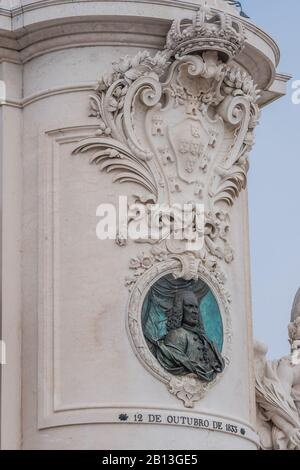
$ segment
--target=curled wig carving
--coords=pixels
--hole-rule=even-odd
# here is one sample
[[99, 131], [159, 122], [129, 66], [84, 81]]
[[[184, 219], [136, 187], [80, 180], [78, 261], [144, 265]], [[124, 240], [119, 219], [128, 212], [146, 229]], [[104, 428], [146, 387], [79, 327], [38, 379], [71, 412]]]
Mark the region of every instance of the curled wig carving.
[[180, 291], [182, 292], [177, 292], [174, 299], [174, 303], [172, 308], [169, 312], [168, 314], [167, 327], [167, 332], [180, 328], [182, 324], [183, 320], [183, 307], [184, 291]]

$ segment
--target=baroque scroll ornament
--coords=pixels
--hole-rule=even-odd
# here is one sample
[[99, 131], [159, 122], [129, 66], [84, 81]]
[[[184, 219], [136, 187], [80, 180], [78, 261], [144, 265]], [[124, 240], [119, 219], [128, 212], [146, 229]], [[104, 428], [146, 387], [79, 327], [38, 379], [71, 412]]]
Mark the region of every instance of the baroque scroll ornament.
[[[90, 116], [97, 119], [99, 127], [95, 136], [85, 140], [75, 149], [75, 153], [92, 152], [91, 162], [97, 165], [101, 170], [113, 174], [113, 182], [133, 184], [141, 189], [141, 194], [134, 193], [132, 202], [143, 203], [147, 217], [154, 203], [161, 207], [187, 203], [194, 205], [203, 204], [205, 209], [204, 240], [201, 257], [219, 262], [231, 263], [234, 256], [228, 239], [230, 226], [230, 208], [246, 186], [248, 166], [248, 156], [253, 144], [253, 132], [259, 116], [258, 100], [259, 93], [249, 74], [231, 62], [243, 50], [245, 38], [243, 26], [239, 19], [221, 12], [212, 11], [207, 5], [201, 7], [191, 20], [175, 21], [168, 34], [165, 48], [152, 57], [148, 51], [141, 51], [134, 57], [125, 56], [113, 65], [113, 72], [102, 77], [90, 99]], [[197, 252], [196, 248], [187, 247], [187, 239], [176, 244], [176, 253]], [[154, 240], [145, 238], [139, 241], [143, 243], [161, 244], [165, 238], [171, 238], [172, 232]], [[154, 222], [160, 230], [164, 222], [164, 212]], [[126, 236], [120, 233], [116, 243], [122, 245], [126, 244]], [[136, 223], [136, 216], [129, 212], [128, 225]], [[167, 249], [172, 252], [174, 247], [171, 242]], [[196, 233], [198, 227], [192, 224]]]
[[[99, 123], [96, 135], [82, 141], [74, 153], [92, 153], [91, 162], [104, 171], [113, 175], [113, 181], [130, 185], [133, 202], [141, 204], [146, 223], [150, 220], [158, 237], [144, 237], [138, 242], [153, 245], [130, 261], [131, 274], [125, 281], [131, 292], [128, 308], [128, 333], [137, 356], [148, 370], [166, 384], [169, 391], [189, 407], [202, 398], [216, 381], [208, 383], [200, 380], [193, 373], [178, 378], [164, 370], [150, 351], [145, 340], [141, 324], [141, 308], [149, 287], [162, 276], [171, 273], [176, 278], [188, 281], [202, 279], [214, 292], [222, 311], [224, 331], [224, 346], [222, 352], [226, 365], [230, 363], [232, 328], [229, 310], [230, 296], [226, 288], [226, 266], [234, 260], [234, 254], [229, 241], [231, 208], [247, 183], [248, 156], [253, 144], [253, 132], [259, 116], [258, 100], [259, 92], [251, 77], [232, 61], [244, 48], [245, 39], [243, 26], [238, 18], [210, 9], [205, 5], [189, 20], [175, 21], [168, 34], [165, 48], [152, 56], [148, 51], [141, 51], [134, 57], [125, 56], [113, 65], [113, 72], [102, 77], [90, 99], [90, 116]], [[188, 222], [188, 237], [174, 238], [176, 224], [170, 224], [170, 207], [189, 204], [192, 208]], [[141, 223], [141, 211], [128, 210], [127, 229], [137, 223]], [[198, 205], [204, 206], [204, 224], [199, 228], [196, 218]], [[118, 235], [116, 242], [122, 247], [128, 242], [123, 232]], [[201, 249], [194, 241], [201, 234], [203, 242]], [[153, 205], [158, 208], [153, 217]], [[176, 211], [172, 215], [176, 222]]]

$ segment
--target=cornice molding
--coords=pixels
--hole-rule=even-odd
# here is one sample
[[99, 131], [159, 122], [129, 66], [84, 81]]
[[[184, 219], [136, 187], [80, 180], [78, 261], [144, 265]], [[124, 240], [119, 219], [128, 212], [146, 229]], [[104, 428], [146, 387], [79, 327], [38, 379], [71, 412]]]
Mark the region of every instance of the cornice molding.
[[[95, 0], [78, 0], [77, 2], [73, 0], [43, 0], [28, 2], [24, 4], [22, 0], [18, 2], [21, 5], [11, 8], [2, 8], [3, 11], [8, 13], [13, 16], [29, 11], [35, 11], [33, 10], [44, 8], [48, 6], [52, 6], [66, 4], [83, 3], [109, 3], [105, 0], [98, 0], [95, 2]], [[176, 7], [193, 10], [198, 9], [200, 4], [199, 0], [191, 1], [190, 2], [179, 0], [127, 0], [127, 3], [149, 3], [171, 7]], [[227, 12], [239, 16], [238, 10], [234, 7], [229, 5], [228, 3], [222, 2], [222, 9]], [[217, 2], [219, 0], [214, 0]]]
[[[73, 9], [73, 13], [68, 18], [76, 16], [74, 9], [75, 5], [83, 10], [88, 9], [92, 3], [99, 6], [99, 12], [94, 11], [93, 13], [95, 16], [101, 13], [104, 17], [108, 15], [103, 8], [103, 4], [109, 5], [113, 8], [117, 2], [99, 0], [96, 2], [92, 0], [79, 1], [69, 0], [40, 0], [42, 1], [32, 2], [13, 9], [0, 9], [0, 16], [12, 17], [11, 32], [17, 32], [21, 23], [22, 27], [25, 23], [24, 20], [15, 21], [18, 16], [24, 17], [26, 13], [39, 11], [49, 7], [63, 5], [66, 9], [71, 5]], [[182, 17], [182, 10], [185, 10], [187, 13], [196, 11], [199, 7], [199, 1], [189, 2], [174, 0], [126, 0], [128, 11], [134, 5], [142, 4], [149, 5], [156, 5], [170, 8], [169, 20], [175, 19], [174, 9], [179, 10], [178, 18]], [[249, 21], [239, 16], [239, 21], [248, 29], [265, 41], [274, 52], [276, 59], [276, 65], [278, 65], [280, 57], [280, 51], [275, 41], [269, 35]], [[223, 9], [230, 15], [234, 17], [238, 16], [234, 7], [232, 7], [224, 2]], [[51, 17], [49, 14], [47, 20], [57, 21], [57, 19], [63, 17], [60, 10], [59, 15]], [[26, 18], [26, 29], [30, 26], [30, 18]], [[33, 22], [33, 19], [31, 25], [38, 23], [36, 15]], [[152, 9], [153, 17], [155, 17], [155, 10]], [[41, 22], [46, 19], [41, 16]], [[211, 9], [214, 11], [219, 11], [214, 8]], [[84, 17], [84, 11], [82, 13]]]
[[[0, 10], [0, 38], [1, 42], [0, 55], [0, 60], [18, 63], [23, 63], [45, 54], [65, 49], [72, 48], [106, 46], [119, 46], [126, 45], [134, 48], [161, 49], [164, 43], [164, 39], [173, 19], [179, 19], [183, 17], [191, 18], [192, 14], [199, 8], [199, 1], [186, 2], [174, 0], [127, 0], [125, 8], [116, 9], [118, 2], [102, 1], [41, 0], [33, 3], [31, 2], [11, 10], [5, 9]], [[238, 63], [252, 75], [262, 92], [267, 92], [274, 82], [276, 74], [276, 68], [280, 59], [280, 51], [274, 40], [267, 34], [248, 20], [238, 16], [240, 23], [245, 27], [246, 35], [246, 46], [243, 52], [239, 57]], [[223, 8], [233, 18], [237, 18], [238, 10], [222, 1]], [[10, 30], [3, 29], [3, 24], [7, 23], [10, 18]], [[135, 17], [135, 29], [132, 33], [132, 17]], [[141, 4], [143, 8], [143, 17], [141, 13]], [[1, 22], [1, 16], [5, 22]], [[263, 102], [267, 102], [266, 97]]]
[[51, 89], [43, 90], [37, 93], [32, 94], [21, 100], [17, 100], [8, 98], [5, 102], [0, 103], [0, 107], [5, 106], [16, 107], [22, 109], [25, 107], [43, 99], [62, 94], [71, 93], [90, 92], [94, 90], [96, 83], [94, 82], [87, 83], [83, 83], [72, 85], [68, 85], [57, 87]]

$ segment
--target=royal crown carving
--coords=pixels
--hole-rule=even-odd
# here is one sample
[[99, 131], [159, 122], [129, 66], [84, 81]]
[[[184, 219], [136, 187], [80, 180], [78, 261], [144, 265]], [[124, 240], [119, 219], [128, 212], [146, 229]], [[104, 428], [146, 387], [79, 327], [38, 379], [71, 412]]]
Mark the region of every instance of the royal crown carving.
[[231, 60], [243, 50], [245, 39], [245, 32], [242, 23], [233, 17], [223, 12], [212, 11], [207, 5], [203, 5], [199, 10], [195, 16], [190, 20], [185, 19], [174, 21], [167, 37], [166, 50], [173, 56], [178, 58], [188, 54], [199, 53], [210, 50], [220, 52], [220, 56], [225, 61]]

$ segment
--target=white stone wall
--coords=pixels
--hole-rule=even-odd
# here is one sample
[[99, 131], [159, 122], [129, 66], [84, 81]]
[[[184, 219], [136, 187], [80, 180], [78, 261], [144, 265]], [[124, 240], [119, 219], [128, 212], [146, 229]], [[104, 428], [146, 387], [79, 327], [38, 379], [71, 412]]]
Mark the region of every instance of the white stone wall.
[[[165, 386], [145, 369], [134, 354], [125, 328], [129, 294], [124, 282], [130, 259], [143, 249], [134, 243], [122, 249], [112, 241], [100, 242], [96, 237], [96, 208], [101, 202], [116, 203], [121, 188], [110, 177], [89, 164], [89, 155], [71, 155], [77, 143], [95, 131], [96, 120], [88, 117], [88, 99], [98, 78], [111, 69], [111, 63], [126, 54], [133, 55], [141, 49], [156, 52], [163, 44], [172, 19], [189, 16], [200, 2], [145, 2], [28, 2], [2, 2], [0, 14], [1, 35], [4, 39], [0, 51], [0, 79], [7, 83], [7, 101], [0, 106], [0, 125], [2, 168], [3, 244], [2, 268], [6, 273], [3, 285], [2, 335], [7, 342], [8, 365], [3, 367], [1, 397], [2, 447], [7, 448], [42, 449], [127, 449], [131, 448], [166, 449], [254, 449], [258, 446], [254, 428], [255, 419], [248, 235], [247, 196], [243, 191], [232, 211], [231, 242], [235, 252], [235, 260], [228, 270], [228, 288], [232, 297], [231, 314], [233, 326], [232, 361], [222, 380], [191, 410], [185, 409], [180, 401], [169, 394]], [[284, 92], [284, 76], [274, 80], [278, 56], [277, 46], [261, 31], [249, 23], [247, 52], [240, 58], [241, 66], [250, 68], [263, 91], [260, 104], [265, 104]], [[188, 416], [204, 416], [239, 424], [247, 429], [246, 437], [184, 427], [117, 423], [121, 412], [180, 414]], [[128, 184], [121, 187], [122, 195], [132, 194], [132, 187]], [[11, 22], [5, 9], [14, 8]], [[18, 45], [13, 37], [17, 33], [20, 37]], [[236, 10], [227, 6], [228, 12], [236, 14]], [[210, 2], [217, 8], [223, 2]]]

